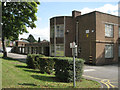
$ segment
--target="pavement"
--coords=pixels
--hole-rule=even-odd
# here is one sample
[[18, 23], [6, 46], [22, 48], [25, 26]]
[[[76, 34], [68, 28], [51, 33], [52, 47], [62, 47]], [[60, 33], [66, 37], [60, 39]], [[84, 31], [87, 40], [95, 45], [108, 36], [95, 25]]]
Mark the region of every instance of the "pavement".
[[[109, 88], [107, 89], [112, 88], [118, 88], [118, 78], [120, 80], [118, 77], [118, 65], [116, 64], [112, 65], [97, 66], [85, 65], [84, 67], [84, 71], [83, 76], [84, 78], [94, 80], [100, 83], [103, 89], [104, 88]], [[8, 53], [8, 57], [19, 60], [20, 62], [24, 62], [25, 64], [26, 60], [27, 55], [24, 55], [12, 53]]]
[[20, 54], [12, 53], [7, 53], [8, 57], [11, 58], [19, 60], [21, 62], [26, 63], [26, 61], [27, 55]]

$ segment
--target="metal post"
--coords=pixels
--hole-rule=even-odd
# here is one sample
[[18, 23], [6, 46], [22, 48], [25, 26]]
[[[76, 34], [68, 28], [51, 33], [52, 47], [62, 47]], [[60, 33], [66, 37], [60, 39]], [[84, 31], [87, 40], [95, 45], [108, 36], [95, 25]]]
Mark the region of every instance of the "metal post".
[[73, 56], [73, 68], [74, 72], [73, 70], [74, 74], [73, 80], [75, 81], [73, 81], [74, 89], [76, 85], [75, 80], [76, 79], [75, 76], [76, 76], [75, 69], [75, 56]]

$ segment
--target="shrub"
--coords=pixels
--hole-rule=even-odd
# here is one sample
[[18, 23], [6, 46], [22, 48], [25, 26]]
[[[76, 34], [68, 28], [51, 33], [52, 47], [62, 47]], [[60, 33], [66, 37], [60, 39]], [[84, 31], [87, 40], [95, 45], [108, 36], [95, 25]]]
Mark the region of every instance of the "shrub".
[[26, 59], [26, 63], [29, 68], [34, 69], [39, 68], [39, 64], [38, 63], [39, 57], [43, 57], [45, 55], [35, 54], [28, 54]]
[[[65, 57], [67, 58], [63, 57], [65, 58], [60, 57], [62, 58], [58, 57], [60, 58], [55, 58], [55, 72], [56, 78], [57, 78], [61, 81], [68, 82], [72, 82], [73, 80], [73, 58], [71, 58]], [[76, 81], [79, 81], [81, 79], [83, 71], [84, 60], [80, 59], [76, 59]]]
[[39, 60], [40, 58], [39, 63], [40, 67], [40, 71], [41, 73], [45, 73], [45, 72], [49, 74], [53, 73], [54, 72], [53, 68], [54, 70], [55, 61], [54, 63], [54, 58], [50, 57], [40, 57]]

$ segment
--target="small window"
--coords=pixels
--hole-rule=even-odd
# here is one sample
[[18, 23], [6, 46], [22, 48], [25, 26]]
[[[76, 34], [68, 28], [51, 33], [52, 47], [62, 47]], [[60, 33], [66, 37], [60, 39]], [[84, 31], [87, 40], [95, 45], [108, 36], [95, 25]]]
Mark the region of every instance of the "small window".
[[113, 58], [113, 44], [107, 44], [109, 45], [105, 45], [105, 58]]
[[113, 37], [113, 25], [109, 24], [105, 24], [105, 37]]

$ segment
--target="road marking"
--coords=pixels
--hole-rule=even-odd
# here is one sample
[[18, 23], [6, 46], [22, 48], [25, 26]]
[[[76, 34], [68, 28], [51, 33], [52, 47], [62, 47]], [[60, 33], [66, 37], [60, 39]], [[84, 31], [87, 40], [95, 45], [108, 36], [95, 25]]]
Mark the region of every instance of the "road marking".
[[[111, 87], [105, 82], [103, 81], [105, 80], [107, 79], [105, 79], [101, 80], [100, 82], [106, 85], [108, 89], [109, 88]], [[108, 81], [109, 80], [107, 80], [107, 81]]]
[[102, 79], [90, 76], [84, 75], [83, 76], [95, 79], [100, 80]]
[[111, 84], [109, 79], [103, 79], [90, 76], [84, 75], [82, 76], [86, 77], [91, 78], [98, 80], [100, 80], [100, 82], [107, 86], [108, 90], [109, 89], [111, 85], [112, 88], [118, 87], [116, 86]]
[[94, 69], [85, 69], [84, 72], [91, 71], [97, 71]]

